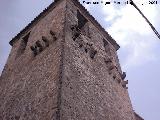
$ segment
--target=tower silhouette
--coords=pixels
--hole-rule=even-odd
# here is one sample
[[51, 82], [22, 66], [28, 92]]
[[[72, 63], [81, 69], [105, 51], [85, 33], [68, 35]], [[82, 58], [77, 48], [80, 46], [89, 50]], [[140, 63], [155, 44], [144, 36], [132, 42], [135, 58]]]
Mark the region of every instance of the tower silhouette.
[[120, 66], [117, 53], [119, 46], [116, 42], [88, 12], [79, 2], [78, 0], [56, 0], [10, 41], [12, 49], [4, 69], [0, 78], [0, 120], [141, 120], [143, 119], [134, 112], [128, 95], [127, 86], [128, 81], [125, 78], [125, 72], [122, 72]]

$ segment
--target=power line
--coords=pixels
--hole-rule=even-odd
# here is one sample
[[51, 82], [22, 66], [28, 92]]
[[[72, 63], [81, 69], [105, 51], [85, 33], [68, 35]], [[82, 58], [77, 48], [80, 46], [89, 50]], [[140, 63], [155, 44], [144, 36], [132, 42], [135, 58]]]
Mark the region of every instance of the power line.
[[135, 9], [139, 10], [138, 11], [146, 21], [149, 25], [158, 38], [160, 39], [160, 35], [153, 25], [151, 23], [145, 16], [141, 11], [136, 5], [133, 1], [134, 0], [130, 0], [131, 2], [131, 6], [132, 4], [135, 8]]

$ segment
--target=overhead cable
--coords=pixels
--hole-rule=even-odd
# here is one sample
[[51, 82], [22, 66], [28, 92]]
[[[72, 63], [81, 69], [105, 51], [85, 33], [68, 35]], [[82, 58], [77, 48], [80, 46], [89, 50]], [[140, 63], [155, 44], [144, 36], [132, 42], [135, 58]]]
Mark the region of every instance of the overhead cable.
[[132, 2], [130, 4], [134, 6], [134, 8], [138, 10], [138, 11], [146, 21], [149, 25], [158, 38], [160, 39], [160, 35], [153, 25], [151, 23], [147, 18], [146, 16], [145, 18], [145, 16], [141, 11], [136, 5], [133, 1], [134, 0], [129, 0]]

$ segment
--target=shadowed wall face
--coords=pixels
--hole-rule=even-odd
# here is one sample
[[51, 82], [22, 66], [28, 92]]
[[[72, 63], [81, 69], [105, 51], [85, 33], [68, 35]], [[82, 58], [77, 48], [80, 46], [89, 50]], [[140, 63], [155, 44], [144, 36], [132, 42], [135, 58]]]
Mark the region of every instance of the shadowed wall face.
[[27, 120], [47, 120], [56, 119], [57, 106], [58, 98], [58, 88], [60, 75], [60, 71], [61, 57], [62, 59], [61, 53], [62, 49], [61, 44], [63, 37], [64, 22], [65, 16], [64, 17], [65, 9], [65, 0], [55, 7], [54, 10], [52, 6], [52, 11], [45, 13], [48, 14], [44, 17], [40, 18], [40, 21], [36, 23], [29, 29], [25, 33], [21, 35], [20, 39], [15, 41], [12, 48], [11, 52], [0, 79], [0, 120], [9, 120], [13, 119], [20, 120], [20, 119]]

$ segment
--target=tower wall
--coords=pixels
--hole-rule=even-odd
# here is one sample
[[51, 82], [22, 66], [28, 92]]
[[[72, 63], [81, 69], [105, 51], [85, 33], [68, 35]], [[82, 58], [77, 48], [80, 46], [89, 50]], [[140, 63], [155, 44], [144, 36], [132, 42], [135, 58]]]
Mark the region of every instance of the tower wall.
[[[61, 119], [63, 120], [67, 119], [68, 120], [72, 119], [73, 120], [90, 120], [88, 119], [97, 120], [135, 120], [134, 115], [133, 109], [126, 88], [122, 87], [122, 82], [125, 80], [122, 80], [121, 75], [122, 73], [118, 61], [116, 50], [113, 44], [110, 43], [107, 37], [102, 34], [102, 33], [95, 24], [96, 23], [91, 22], [89, 18], [85, 15], [85, 11], [81, 10], [71, 2], [68, 2], [67, 5], [66, 29], [65, 38], [64, 71], [62, 83], [61, 112]], [[79, 13], [84, 16], [87, 20], [86, 24], [81, 28], [80, 33], [75, 27], [80, 26], [78, 22], [80, 18], [77, 17]], [[109, 71], [110, 65], [105, 61], [109, 58], [113, 58], [111, 63], [118, 67]], [[104, 47], [104, 40], [108, 41], [109, 49]], [[94, 50], [96, 52], [93, 57]], [[79, 32], [79, 35], [76, 33]]]
[[[56, 3], [56, 7], [54, 6], [46, 13], [40, 18], [26, 31], [21, 35], [20, 39], [15, 40], [11, 52], [0, 79], [0, 120], [52, 120], [56, 120], [58, 108], [59, 90], [59, 80], [61, 79], [62, 49], [62, 41], [64, 38], [65, 5], [65, 1]], [[31, 46], [35, 47], [38, 40], [42, 47], [37, 47], [37, 53], [38, 54], [34, 55], [34, 51], [31, 50]], [[49, 47], [42, 39], [42, 35], [44, 40], [45, 38], [49, 44]], [[22, 41], [28, 38], [23, 37], [30, 33], [27, 41]], [[55, 36], [51, 35], [50, 31], [54, 32]]]
[[132, 106], [128, 94], [122, 73], [116, 51], [117, 49], [117, 44], [113, 42], [111, 37], [106, 35], [96, 23], [86, 14], [86, 10], [78, 5], [76, 0], [58, 0], [50, 7], [27, 28], [22, 32], [20, 37], [16, 40], [12, 41], [13, 46], [11, 52], [0, 79], [0, 119], [7, 120], [52, 120], [99, 120], [135, 120]]

